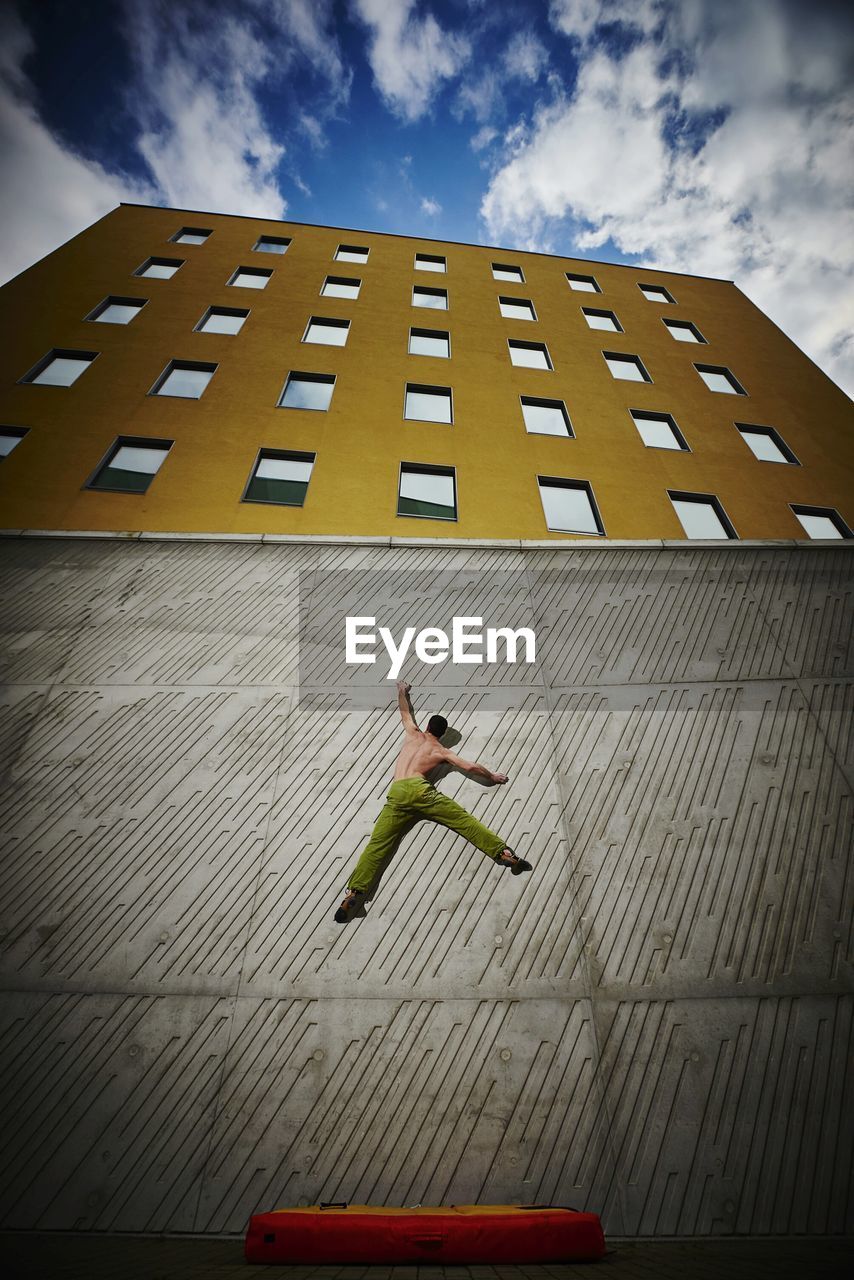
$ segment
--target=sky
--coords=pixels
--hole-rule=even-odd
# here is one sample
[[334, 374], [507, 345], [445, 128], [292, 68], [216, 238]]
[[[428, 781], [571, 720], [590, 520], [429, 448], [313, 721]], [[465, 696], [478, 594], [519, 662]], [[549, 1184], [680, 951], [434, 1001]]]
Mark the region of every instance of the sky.
[[521, 248], [733, 279], [837, 383], [854, 395], [854, 5], [838, 0], [376, 0], [0, 0], [0, 280], [7, 280], [124, 200]]

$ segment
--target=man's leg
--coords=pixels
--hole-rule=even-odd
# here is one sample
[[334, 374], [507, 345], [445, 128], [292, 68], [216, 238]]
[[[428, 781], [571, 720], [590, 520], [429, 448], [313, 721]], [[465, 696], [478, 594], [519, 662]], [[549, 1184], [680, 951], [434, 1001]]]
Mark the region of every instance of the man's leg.
[[348, 881], [349, 888], [361, 893], [370, 888], [384, 859], [393, 853], [400, 840], [418, 819], [409, 811], [395, 804], [386, 802], [376, 822], [372, 833]]
[[458, 833], [494, 860], [499, 861], [503, 852], [507, 849], [507, 843], [503, 838], [489, 829], [454, 800], [431, 787], [429, 791], [419, 800], [418, 809], [426, 817], [441, 824]]

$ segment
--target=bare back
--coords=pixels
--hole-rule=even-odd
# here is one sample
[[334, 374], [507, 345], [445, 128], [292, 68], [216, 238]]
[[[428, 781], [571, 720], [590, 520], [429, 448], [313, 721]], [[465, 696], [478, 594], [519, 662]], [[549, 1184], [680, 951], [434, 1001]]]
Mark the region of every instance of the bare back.
[[433, 735], [416, 729], [410, 729], [406, 732], [404, 742], [395, 765], [394, 776], [395, 781], [420, 775], [431, 781], [442, 765], [446, 763], [450, 754]]

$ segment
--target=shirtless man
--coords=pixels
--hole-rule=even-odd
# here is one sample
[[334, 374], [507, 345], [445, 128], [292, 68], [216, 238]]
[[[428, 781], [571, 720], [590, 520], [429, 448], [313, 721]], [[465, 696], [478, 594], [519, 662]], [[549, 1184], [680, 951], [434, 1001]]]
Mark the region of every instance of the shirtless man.
[[409, 697], [410, 684], [398, 680], [398, 704], [405, 732], [405, 738], [394, 771], [394, 780], [372, 834], [351, 876], [344, 899], [335, 913], [335, 921], [343, 924], [373, 882], [381, 863], [394, 849], [403, 835], [421, 818], [431, 819], [459, 833], [498, 863], [510, 867], [514, 875], [530, 870], [532, 865], [513, 854], [501, 837], [489, 830], [454, 800], [435, 789], [433, 782], [445, 766], [450, 766], [489, 785], [505, 785], [508, 781], [507, 775], [493, 772], [480, 764], [467, 761], [441, 745], [440, 739], [447, 729], [447, 722], [440, 714], [430, 717], [426, 732], [418, 729]]

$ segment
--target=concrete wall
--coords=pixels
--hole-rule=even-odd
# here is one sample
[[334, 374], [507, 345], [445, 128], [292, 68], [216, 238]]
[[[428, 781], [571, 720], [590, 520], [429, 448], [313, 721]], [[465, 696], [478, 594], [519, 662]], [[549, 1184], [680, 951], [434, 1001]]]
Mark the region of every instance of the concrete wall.
[[[335, 1199], [377, 1203], [552, 1202], [599, 1211], [612, 1235], [849, 1231], [853, 1093], [843, 1085], [851, 1050], [852, 560], [847, 546], [518, 549], [19, 539], [2, 542], [4, 699], [2, 833], [2, 1201], [5, 1226], [104, 1230], [241, 1232], [251, 1211]], [[446, 831], [422, 825], [404, 842], [363, 917], [341, 928], [330, 917], [383, 798], [401, 731], [383, 670], [340, 666], [342, 611], [386, 589], [384, 621], [398, 632], [413, 610], [477, 614], [535, 626], [540, 646], [535, 667], [406, 667], [418, 713], [441, 709], [462, 736], [458, 751], [509, 772], [510, 786], [485, 790], [454, 775], [443, 784], [535, 864], [531, 876], [513, 878]]]

